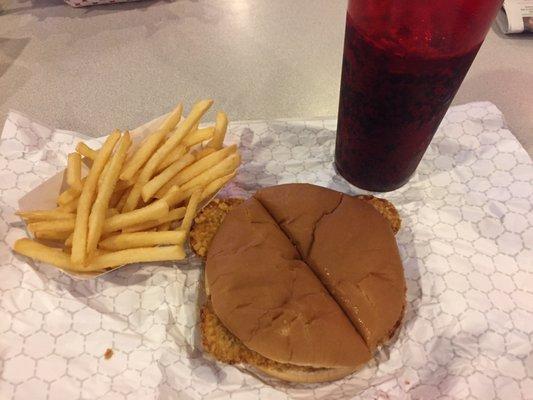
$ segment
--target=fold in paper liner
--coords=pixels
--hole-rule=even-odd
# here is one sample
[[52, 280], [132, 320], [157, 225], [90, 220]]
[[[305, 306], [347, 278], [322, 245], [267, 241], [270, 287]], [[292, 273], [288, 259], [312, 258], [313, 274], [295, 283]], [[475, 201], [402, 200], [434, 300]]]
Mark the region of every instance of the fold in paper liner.
[[[65, 169], [48, 179], [19, 199], [18, 203], [20, 211], [26, 211], [47, 209], [51, 209], [57, 207], [57, 198], [60, 193], [67, 188]], [[168, 114], [164, 114], [130, 131], [131, 137], [135, 145], [147, 136], [157, 130]], [[64, 273], [76, 279], [83, 280], [89, 279], [101, 276], [123, 267], [123, 265], [115, 268], [100, 272], [96, 271], [86, 273], [61, 270]], [[200, 205], [200, 210], [204, 207], [217, 196], [218, 191], [208, 199], [203, 201]], [[86, 139], [80, 137], [80, 142]], [[87, 168], [82, 172], [87, 172]]]

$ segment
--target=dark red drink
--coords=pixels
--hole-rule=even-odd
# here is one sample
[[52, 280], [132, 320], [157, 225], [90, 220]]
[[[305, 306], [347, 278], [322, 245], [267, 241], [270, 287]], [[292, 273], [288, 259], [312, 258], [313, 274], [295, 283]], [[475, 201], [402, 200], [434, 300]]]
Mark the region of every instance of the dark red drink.
[[350, 0], [347, 17], [335, 160], [338, 171], [352, 184], [365, 189], [377, 191], [393, 190], [403, 185], [415, 170], [477, 53], [492, 19], [501, 4], [501, 0], [411, 0], [407, 2], [400, 0]]

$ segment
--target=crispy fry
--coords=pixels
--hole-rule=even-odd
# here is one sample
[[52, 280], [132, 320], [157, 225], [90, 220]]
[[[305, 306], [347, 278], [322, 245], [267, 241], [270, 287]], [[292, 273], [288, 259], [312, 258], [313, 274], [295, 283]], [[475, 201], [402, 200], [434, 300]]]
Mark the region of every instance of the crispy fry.
[[[79, 198], [81, 192], [80, 191], [73, 188], [69, 188], [61, 193], [58, 198], [57, 203], [59, 206], [63, 206]], [[85, 180], [85, 179], [81, 180], [84, 184]]]
[[77, 209], [78, 204], [79, 200], [79, 197], [76, 198], [70, 202], [65, 204], [58, 207], [58, 210], [68, 213], [75, 212]]
[[179, 145], [183, 138], [188, 134], [191, 129], [207, 111], [213, 102], [210, 100], [205, 100], [199, 102], [194, 105], [190, 113], [181, 124], [178, 125], [176, 129], [172, 134], [155, 152], [148, 160], [144, 166], [138, 180], [133, 187], [124, 206], [124, 211], [130, 211], [136, 208], [140, 198], [142, 188], [153, 176], [158, 166], [168, 155], [172, 149]]
[[146, 232], [124, 233], [108, 237], [99, 243], [99, 247], [106, 250], [110, 250], [114, 251], [131, 248], [145, 247], [161, 245], [176, 245], [181, 244], [185, 241], [185, 236], [184, 232], [178, 231], [170, 231], [153, 232]]
[[235, 153], [230, 155], [223, 160], [217, 164], [206, 170], [192, 179], [180, 186], [180, 190], [186, 190], [193, 187], [198, 186], [205, 186], [210, 182], [223, 176], [231, 173], [236, 170], [240, 163], [240, 153]]
[[158, 166], [156, 170], [157, 174], [158, 173], [162, 171], [170, 165], [179, 159], [186, 154], [187, 150], [187, 148], [182, 144], [180, 144], [173, 149]]
[[[58, 207], [50, 210], [20, 211], [16, 213], [26, 222], [28, 231], [37, 239], [49, 241], [50, 247], [31, 239], [18, 240], [13, 247], [15, 251], [69, 272], [89, 275], [130, 263], [172, 260], [179, 260], [185, 257], [183, 246], [198, 209], [209, 200], [235, 175], [240, 159], [236, 146], [222, 148], [228, 124], [227, 116], [222, 112], [217, 113], [215, 126], [199, 128], [200, 120], [213, 103], [210, 99], [197, 102], [186, 117], [182, 119], [183, 106], [179, 104], [170, 112], [156, 131], [148, 135], [139, 143], [133, 144], [128, 132], [113, 131], [100, 149], [93, 149], [83, 142], [78, 142], [75, 152], [68, 155], [65, 177], [68, 188], [58, 195]], [[82, 178], [82, 163], [89, 165], [88, 175]], [[186, 204], [186, 207], [173, 208], [179, 204]]]
[[199, 149], [196, 151], [194, 153], [196, 160], [199, 160], [211, 154], [212, 154], [216, 151], [214, 148], [210, 147], [206, 147], [206, 148]]
[[185, 253], [181, 245], [174, 245], [173, 246], [149, 247], [121, 250], [97, 256], [92, 259], [84, 271], [95, 271], [107, 268], [111, 268], [132, 263], [181, 260], [185, 258]]
[[184, 232], [185, 236], [188, 236], [194, 219], [196, 215], [199, 203], [201, 199], [201, 195], [204, 188], [198, 186], [193, 192], [187, 205], [186, 212], [181, 225], [179, 229], [180, 231]]
[[168, 231], [170, 230], [171, 222], [166, 222], [162, 224], [156, 227], [157, 231]]
[[78, 153], [69, 153], [67, 160], [67, 168], [66, 172], [67, 178], [67, 184], [76, 191], [81, 192], [82, 188], [81, 175], [81, 155]]
[[139, 171], [135, 173], [132, 179], [127, 181], [121, 180], [118, 181], [116, 186], [115, 190], [123, 190], [128, 188], [134, 185], [140, 173], [140, 171]]
[[157, 192], [156, 197], [160, 198], [165, 195], [170, 188], [175, 185], [181, 186], [183, 184], [224, 160], [229, 155], [230, 155], [236, 151], [237, 147], [234, 145], [222, 149], [215, 152], [198, 160], [194, 163], [178, 173], [164, 184]]
[[155, 227], [157, 227], [168, 222], [173, 223], [171, 222], [179, 220], [184, 217], [186, 209], [185, 207], [181, 207], [170, 210], [166, 216], [160, 218], [147, 221], [143, 223], [134, 225], [129, 227], [122, 230], [124, 232], [135, 232], [146, 231]]
[[70, 236], [71, 232], [65, 231], [64, 231], [63, 231], [41, 230], [43, 231], [35, 231], [34, 235], [36, 239], [47, 240], [51, 240], [61, 242], [63, 242]]
[[215, 126], [213, 138], [208, 146], [218, 149], [222, 148], [225, 135], [227, 130], [228, 122], [227, 116], [225, 112], [222, 111], [217, 113]]
[[36, 260], [54, 265], [62, 269], [70, 269], [71, 265], [70, 256], [60, 249], [49, 247], [30, 239], [24, 238], [16, 241], [13, 248], [18, 253]]
[[236, 175], [236, 172], [233, 172], [233, 173], [223, 176], [214, 180], [207, 185], [202, 193], [201, 200], [202, 201], [209, 199], [215, 194], [230, 180]]
[[80, 266], [84, 264], [86, 257], [88, 227], [88, 223], [91, 206], [95, 197], [98, 179], [114, 148], [120, 137], [120, 133], [113, 132], [106, 140], [93, 163], [88, 175], [81, 194], [77, 210], [77, 214], [73, 237], [71, 260], [73, 265]]
[[76, 151], [81, 155], [90, 159], [94, 161], [96, 158], [98, 151], [91, 148], [83, 142], [79, 142], [76, 147]]
[[140, 146], [130, 159], [127, 162], [120, 176], [121, 180], [127, 181], [131, 180], [135, 173], [142, 168], [143, 165], [148, 161], [162, 141], [163, 141], [168, 133], [174, 128], [181, 118], [183, 108], [182, 104], [178, 104], [174, 110], [169, 115], [157, 131], [151, 135], [147, 137], [142, 146]]
[[59, 208], [55, 209], [47, 210], [23, 211], [19, 211], [15, 214], [26, 220], [33, 222], [51, 220], [75, 219], [75, 213], [67, 212]]
[[193, 131], [186, 136], [183, 140], [183, 145], [188, 146], [186, 147], [191, 147], [206, 140], [213, 138], [214, 133], [216, 129], [213, 127], [207, 127], [209, 128], [204, 128]]
[[54, 220], [34, 222], [27, 225], [28, 230], [33, 233], [40, 231], [71, 232], [73, 231], [75, 224], [75, 219], [62, 219], [60, 220]]
[[170, 180], [179, 172], [185, 168], [193, 163], [195, 159], [194, 155], [190, 154], [187, 154], [172, 164], [163, 171], [158, 175], [154, 177], [142, 187], [142, 197], [145, 202], [150, 200], [157, 191]]
[[132, 211], [114, 216], [106, 220], [104, 224], [103, 232], [108, 233], [116, 231], [130, 226], [137, 225], [150, 220], [154, 220], [166, 216], [169, 212], [169, 206], [165, 200], [161, 199], [145, 207]]
[[190, 188], [184, 191], [180, 190], [170, 196], [167, 194], [164, 198], [168, 205], [169, 203], [169, 207], [174, 207], [179, 204], [180, 204], [184, 201], [189, 199], [196, 188], [194, 187], [195, 188]]
[[89, 256], [95, 251], [102, 232], [106, 215], [106, 211], [109, 205], [109, 201], [111, 197], [127, 154], [127, 152], [132, 142], [130, 137], [129, 132], [125, 132], [120, 141], [117, 149], [115, 153], [108, 164], [108, 170], [103, 179], [91, 211], [88, 222], [87, 249]]

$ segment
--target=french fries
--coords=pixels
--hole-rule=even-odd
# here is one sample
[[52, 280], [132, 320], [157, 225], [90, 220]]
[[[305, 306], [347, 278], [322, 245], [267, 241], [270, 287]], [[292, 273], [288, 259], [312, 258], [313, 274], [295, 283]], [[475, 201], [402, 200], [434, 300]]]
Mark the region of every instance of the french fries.
[[62, 269], [71, 269], [71, 262], [69, 254], [65, 253], [60, 249], [53, 248], [42, 244], [30, 239], [24, 238], [16, 241], [13, 248], [16, 252], [36, 260], [51, 264]]
[[[102, 147], [96, 150], [81, 142], [76, 145], [76, 151], [68, 155], [65, 175], [68, 186], [57, 198], [58, 207], [50, 210], [21, 211], [17, 213], [25, 222], [34, 239], [19, 239], [12, 248], [20, 254], [55, 266], [70, 273], [94, 274], [131, 263], [154, 262], [184, 259], [185, 255], [183, 248], [198, 210], [235, 176], [241, 158], [236, 146], [222, 147], [227, 127], [227, 115], [221, 111], [217, 114], [215, 125], [207, 128], [198, 128], [201, 119], [212, 105], [212, 100], [202, 100], [195, 104], [188, 115], [182, 119], [183, 106], [179, 103], [168, 115], [156, 131], [146, 136], [140, 144], [133, 145], [129, 132], [113, 131], [106, 139]], [[83, 177], [82, 158], [90, 160], [88, 173]]]
[[226, 132], [227, 131], [228, 121], [226, 113], [222, 112], [218, 112], [216, 117], [216, 121], [214, 133], [212, 141], [210, 142], [210, 146], [218, 150], [222, 147]]
[[72, 153], [68, 155], [67, 164], [67, 183], [69, 187], [81, 193], [82, 188], [81, 175], [81, 155], [78, 153]]
[[81, 155], [93, 161], [94, 161], [97, 155], [98, 151], [92, 149], [83, 142], [79, 142], [76, 147], [76, 151]]
[[146, 247], [158, 245], [174, 245], [183, 244], [186, 236], [184, 231], [167, 231], [149, 232], [124, 233], [108, 237], [99, 243], [100, 248], [113, 251], [131, 248]]
[[76, 219], [64, 219], [60, 220], [42, 221], [30, 223], [26, 226], [30, 232], [35, 233], [41, 231], [51, 231], [68, 232], [72, 232], [75, 226]]
[[223, 161], [229, 155], [236, 151], [236, 146], [234, 145], [215, 152], [198, 160], [194, 163], [175, 175], [164, 184], [157, 192], [156, 197], [162, 198], [168, 191], [172, 187], [176, 185], [180, 186], [194, 178], [210, 168]]
[[178, 104], [177, 106], [170, 114], [163, 123], [159, 130], [147, 138], [143, 144], [130, 159], [119, 177], [123, 180], [130, 180], [133, 176], [145, 163], [152, 155], [166, 135], [174, 128], [181, 118], [183, 108], [181, 104]]
[[210, 100], [203, 100], [194, 105], [190, 113], [181, 124], [178, 125], [176, 129], [171, 135], [152, 155], [145, 164], [137, 181], [133, 187], [124, 206], [124, 211], [130, 211], [137, 207], [141, 194], [142, 187], [151, 179], [158, 166], [168, 155], [183, 139], [190, 131], [193, 127], [207, 111], [214, 101]]
[[163, 171], [158, 175], [153, 178], [143, 186], [141, 193], [142, 193], [142, 197], [145, 202], [151, 199], [158, 190], [175, 176], [179, 172], [190, 165], [195, 161], [195, 156], [192, 154], [187, 154], [182, 157], [169, 166]]
[[132, 232], [147, 231], [165, 224], [180, 220], [184, 217], [186, 209], [185, 207], [180, 207], [171, 210], [166, 216], [159, 218], [151, 220], [122, 229], [123, 232]]
[[126, 213], [118, 214], [105, 220], [103, 227], [103, 233], [108, 233], [116, 231], [148, 221], [164, 217], [169, 213], [169, 208], [168, 203], [163, 199], [161, 199], [149, 205]]
[[170, 261], [185, 259], [185, 253], [183, 247], [180, 245], [172, 245], [174, 246], [153, 247], [149, 247], [129, 249], [108, 253], [97, 256], [92, 259], [85, 270], [90, 271], [100, 270], [108, 268], [112, 268], [127, 264], [143, 262]]
[[84, 264], [87, 256], [86, 250], [87, 244], [88, 222], [92, 204], [96, 194], [96, 190], [99, 177], [112, 153], [115, 146], [120, 137], [120, 133], [113, 132], [106, 140], [100, 151], [98, 153], [93, 163], [79, 199], [76, 218], [76, 223], [74, 229], [72, 247], [71, 260], [74, 265], [80, 266]]
[[19, 211], [16, 214], [25, 220], [30, 222], [45, 221], [50, 220], [75, 219], [75, 214], [71, 212], [63, 211], [65, 210], [57, 208], [50, 210], [42, 210], [23, 212]]
[[196, 216], [197, 211], [203, 189], [202, 187], [197, 187], [193, 192], [189, 201], [187, 205], [186, 212], [184, 218], [180, 227], [180, 230], [186, 235], [188, 235], [190, 231], [194, 217]]
[[188, 147], [192, 147], [193, 146], [209, 139], [213, 138], [214, 133], [216, 128], [210, 127], [208, 128], [204, 128], [194, 131], [188, 135], [183, 139], [183, 144]]
[[103, 229], [106, 216], [106, 211], [109, 206], [109, 202], [118, 179], [123, 164], [126, 158], [128, 150], [132, 142], [129, 134], [127, 131], [120, 140], [117, 150], [108, 164], [108, 169], [105, 175], [90, 214], [88, 225], [87, 250], [89, 256], [95, 252]]

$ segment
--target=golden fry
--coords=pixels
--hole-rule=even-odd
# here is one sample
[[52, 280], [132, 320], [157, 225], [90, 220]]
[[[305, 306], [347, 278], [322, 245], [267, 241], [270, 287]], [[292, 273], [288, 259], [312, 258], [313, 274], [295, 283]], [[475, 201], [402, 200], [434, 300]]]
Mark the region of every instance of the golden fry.
[[170, 230], [171, 222], [166, 222], [162, 224], [156, 227], [157, 231], [168, 231]]
[[78, 153], [69, 153], [67, 160], [67, 168], [66, 172], [67, 178], [67, 184], [76, 191], [81, 192], [82, 188], [81, 173], [81, 155]]
[[[72, 202], [78, 198], [79, 198], [81, 192], [80, 191], [73, 188], [69, 188], [61, 193], [58, 198], [57, 202], [59, 206], [64, 206], [67, 204]], [[86, 180], [82, 180], [83, 183]]]
[[103, 231], [104, 233], [108, 233], [120, 230], [121, 229], [142, 223], [150, 220], [154, 220], [166, 216], [169, 212], [169, 206], [165, 200], [161, 199], [161, 200], [156, 201], [149, 205], [129, 212], [116, 215], [106, 220], [104, 224]]
[[206, 140], [213, 138], [214, 133], [216, 128], [212, 127], [207, 127], [209, 128], [204, 128], [193, 131], [186, 136], [183, 140], [183, 146], [191, 147]]
[[240, 162], [240, 153], [234, 153], [229, 156], [217, 164], [206, 170], [192, 179], [180, 186], [180, 190], [186, 190], [193, 187], [198, 186], [205, 186], [210, 182], [223, 176], [232, 173], [239, 166]]
[[205, 100], [199, 102], [194, 105], [190, 113], [183, 122], [178, 125], [176, 129], [172, 134], [155, 152], [148, 160], [145, 164], [137, 181], [133, 187], [124, 206], [124, 211], [128, 212], [136, 208], [140, 199], [142, 187], [152, 178], [158, 166], [168, 155], [183, 139], [211, 106], [213, 102], [212, 100]]
[[59, 208], [48, 210], [22, 211], [19, 211], [15, 214], [26, 220], [33, 222], [51, 220], [75, 219], [75, 213], [67, 212]]
[[223, 176], [214, 180], [208, 184], [202, 192], [201, 201], [204, 201], [211, 198], [214, 195], [229, 181], [237, 174], [234, 171], [233, 173]]
[[186, 208], [186, 212], [180, 227], [180, 231], [184, 232], [185, 236], [188, 236], [194, 219], [197, 213], [198, 206], [201, 199], [203, 188], [197, 187], [193, 192], [188, 203]]
[[193, 163], [195, 159], [194, 155], [190, 154], [186, 154], [168, 167], [158, 175], [154, 177], [142, 187], [142, 197], [145, 202], [150, 200], [157, 191], [170, 180], [179, 172], [185, 168]]
[[[183, 245], [199, 208], [216, 194], [235, 174], [241, 159], [236, 146], [222, 147], [228, 124], [225, 112], [217, 112], [215, 127], [199, 128], [200, 120], [213, 103], [210, 99], [197, 102], [182, 121], [183, 106], [179, 104], [169, 113], [157, 130], [133, 146], [128, 131], [122, 137], [118, 130], [110, 134], [101, 148], [94, 150], [82, 141], [78, 143], [75, 152], [68, 155], [65, 176], [68, 189], [59, 194], [57, 201], [58, 207], [50, 210], [18, 211], [18, 215], [26, 222], [28, 230], [35, 238], [62, 245], [62, 249], [48, 246], [31, 239], [22, 239], [15, 242], [13, 251], [71, 272], [90, 275], [126, 264], [157, 261], [180, 260], [185, 257]], [[87, 176], [82, 178], [82, 162], [88, 162], [89, 170]], [[186, 207], [173, 208], [179, 204], [186, 204]], [[151, 202], [155, 196], [158, 200]]]
[[213, 138], [208, 146], [218, 149], [222, 148], [225, 135], [227, 130], [228, 122], [227, 116], [225, 112], [222, 111], [217, 113], [215, 126]]
[[187, 150], [187, 148], [182, 144], [180, 144], [173, 149], [158, 166], [156, 170], [157, 174], [158, 173], [162, 171], [170, 165], [186, 154]]
[[104, 177], [99, 191], [92, 207], [88, 222], [87, 249], [87, 253], [90, 255], [95, 251], [102, 232], [106, 215], [106, 211], [109, 205], [109, 201], [111, 197], [127, 154], [127, 152], [132, 142], [128, 131], [121, 138], [116, 151], [107, 165], [109, 166], [107, 172]]
[[237, 147], [234, 145], [222, 149], [215, 152], [198, 160], [194, 163], [178, 173], [158, 190], [156, 197], [160, 198], [165, 195], [168, 190], [173, 186], [176, 185], [180, 186], [188, 181], [221, 162], [229, 155], [230, 155], [236, 151]]
[[103, 249], [113, 251], [131, 248], [146, 247], [160, 245], [176, 245], [181, 244], [185, 241], [185, 236], [184, 232], [176, 231], [170, 231], [151, 232], [146, 232], [124, 233], [108, 237], [100, 242], [98, 246]]
[[149, 220], [143, 223], [134, 225], [127, 228], [123, 229], [123, 232], [135, 232], [146, 231], [155, 227], [157, 227], [168, 222], [173, 223], [171, 222], [179, 220], [184, 217], [186, 209], [185, 207], [179, 207], [181, 208], [176, 208], [169, 211], [169, 213], [165, 216], [157, 219]]
[[83, 271], [95, 271], [133, 263], [148, 262], [181, 260], [185, 258], [185, 253], [181, 245], [174, 245], [173, 246], [151, 247], [138, 248], [122, 250], [101, 255], [95, 257], [89, 262], [88, 267]]
[[178, 104], [174, 110], [169, 115], [157, 131], [146, 138], [143, 143], [127, 162], [120, 176], [121, 180], [127, 181], [131, 180], [135, 173], [142, 168], [143, 165], [147, 162], [170, 131], [174, 128], [181, 118], [183, 108], [181, 104]]
[[70, 235], [72, 231], [57, 231], [47, 230], [44, 230], [40, 231], [35, 231], [34, 235], [36, 239], [47, 240], [51, 240], [60, 242], [64, 242]]
[[96, 190], [99, 177], [103, 170], [117, 142], [120, 138], [120, 133], [113, 132], [106, 140], [93, 163], [88, 175], [82, 191], [78, 205], [76, 221], [73, 236], [71, 260], [73, 265], [80, 266], [84, 264], [86, 259], [87, 240], [89, 216], [92, 204], [96, 194]]
[[199, 160], [206, 157], [207, 156], [217, 151], [214, 148], [210, 147], [205, 147], [207, 148], [203, 148], [196, 151], [194, 153], [196, 160]]
[[72, 232], [74, 228], [75, 224], [75, 219], [62, 219], [60, 220], [55, 220], [34, 222], [27, 225], [28, 230], [33, 233], [40, 231], [45, 231], [68, 232]]
[[76, 198], [70, 202], [65, 204], [58, 207], [58, 210], [68, 213], [75, 212], [77, 209], [78, 204], [79, 200], [79, 197]]
[[24, 238], [16, 241], [13, 248], [18, 253], [39, 261], [51, 264], [62, 269], [71, 269], [72, 266], [69, 255], [60, 249], [50, 247], [42, 244], [30, 239]]
[[88, 146], [83, 142], [79, 142], [76, 147], [76, 151], [81, 155], [90, 159], [94, 161], [96, 158], [98, 151], [94, 150]]

